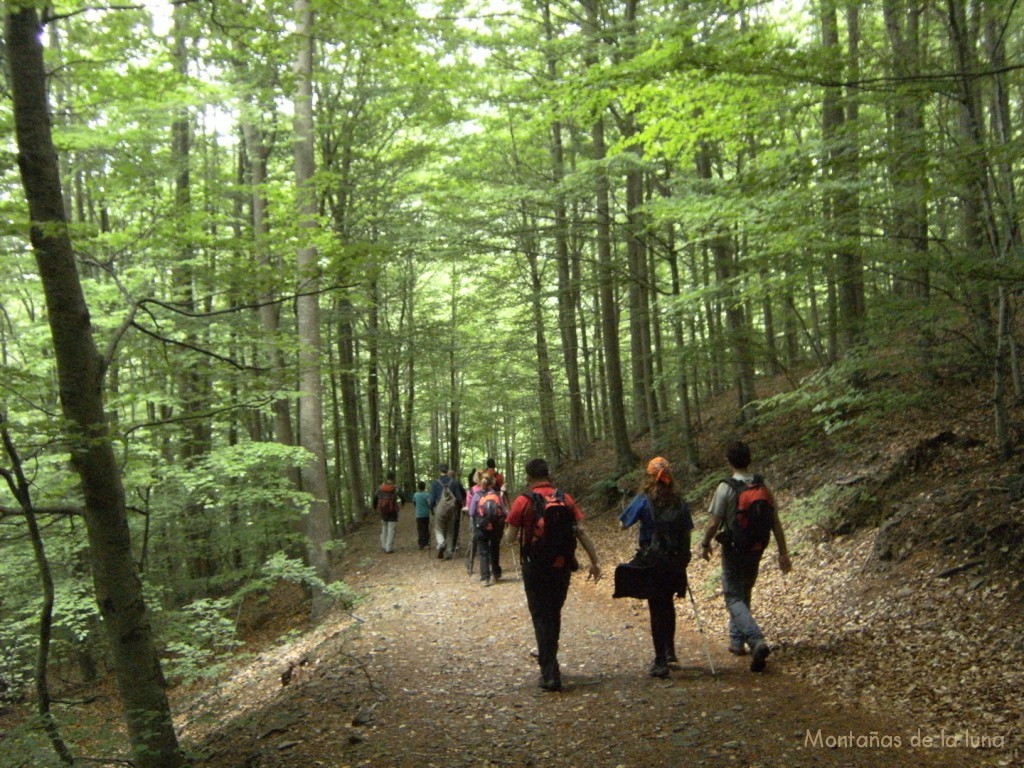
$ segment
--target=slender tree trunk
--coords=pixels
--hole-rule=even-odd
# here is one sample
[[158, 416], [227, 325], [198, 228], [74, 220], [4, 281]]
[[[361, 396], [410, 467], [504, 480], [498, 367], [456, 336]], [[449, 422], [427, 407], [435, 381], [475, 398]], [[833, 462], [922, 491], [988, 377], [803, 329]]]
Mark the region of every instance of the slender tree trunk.
[[[693, 415], [691, 411], [690, 386], [685, 355], [686, 343], [682, 316], [675, 311], [672, 315], [673, 334], [677, 350], [678, 368], [677, 379], [682, 427], [683, 446], [688, 464], [692, 467], [699, 467], [699, 452], [693, 426]], [[670, 228], [669, 237], [669, 261], [671, 273], [672, 294], [676, 297], [680, 296], [682, 289], [678, 257], [674, 244], [674, 234]]]
[[56, 152], [52, 140], [39, 16], [34, 8], [26, 7], [5, 14], [6, 52], [10, 71], [18, 160], [32, 224], [30, 236], [44, 291], [55, 356], [62, 410], [71, 451], [71, 461], [81, 481], [95, 592], [106, 632], [137, 766], [144, 768], [179, 768], [184, 762], [176, 737], [141, 585], [133, 558], [121, 475], [110, 437], [102, 393], [104, 366], [94, 340], [65, 216]]
[[[618, 311], [615, 293], [615, 275], [612, 242], [612, 220], [610, 200], [610, 184], [604, 164], [607, 153], [604, 116], [598, 115], [591, 127], [592, 151], [597, 168], [595, 174], [595, 192], [597, 275], [602, 348], [603, 352], [607, 415], [611, 439], [616, 455], [617, 472], [624, 473], [634, 469], [637, 459], [630, 443], [626, 415], [625, 390], [623, 383], [621, 353], [619, 344]], [[595, 45], [601, 36], [601, 25], [598, 0], [584, 0], [586, 17], [585, 28]], [[596, 56], [588, 53], [588, 64], [596, 64]]]
[[368, 288], [370, 306], [367, 319], [368, 325], [365, 344], [367, 352], [367, 376], [366, 395], [367, 417], [369, 428], [367, 447], [368, 470], [371, 481], [374, 485], [384, 480], [384, 472], [382, 466], [383, 444], [381, 409], [380, 367], [379, 352], [380, 317], [379, 306], [379, 286], [378, 279], [374, 274], [370, 279]]
[[[972, 258], [980, 258], [988, 250], [985, 235], [984, 190], [987, 161], [984, 154], [984, 126], [977, 73], [977, 22], [969, 17], [966, 0], [948, 0], [947, 5], [950, 40], [957, 69], [957, 83], [959, 87], [960, 109], [959, 137], [963, 161], [959, 169], [962, 183], [960, 192], [964, 250]], [[989, 353], [996, 348], [996, 333], [993, 325], [991, 292], [985, 282], [974, 280], [966, 286], [967, 294], [966, 298], [981, 348]]]
[[[578, 460], [584, 457], [588, 440], [588, 435], [580, 379], [579, 361], [580, 353], [576, 306], [578, 302], [578, 283], [572, 279], [571, 273], [568, 212], [563, 194], [558, 191], [554, 206], [554, 239], [558, 276], [558, 297], [559, 323], [566, 380], [568, 388], [569, 412], [568, 454], [570, 459]], [[551, 126], [550, 152], [554, 187], [559, 190], [565, 177], [565, 161], [561, 121], [553, 120]], [[556, 82], [558, 77], [557, 61], [551, 45], [546, 47], [548, 76], [552, 82]], [[548, 42], [552, 43], [554, 39], [549, 2], [544, 2], [543, 9], [545, 35]]]
[[[751, 346], [751, 336], [743, 303], [734, 284], [736, 269], [734, 248], [728, 236], [723, 232], [711, 238], [710, 246], [713, 255], [719, 296], [724, 305], [728, 342], [733, 361], [734, 380], [737, 392], [739, 416], [742, 423], [748, 423], [757, 414], [753, 404], [756, 397], [754, 378], [754, 369]], [[701, 179], [712, 180], [712, 165], [709, 147], [703, 147], [697, 154], [697, 172]]]
[[355, 311], [348, 297], [341, 297], [338, 304], [338, 339], [339, 381], [344, 422], [343, 428], [347, 466], [347, 476], [344, 480], [348, 490], [348, 515], [342, 516], [350, 522], [357, 522], [368, 509], [368, 499], [361, 461], [362, 449], [360, 442], [357, 367], [355, 348]]
[[[889, 177], [892, 189], [894, 218], [893, 233], [898, 248], [905, 254], [905, 277], [898, 275], [896, 279], [897, 294], [926, 310], [931, 301], [931, 274], [929, 266], [928, 225], [928, 153], [922, 149], [930, 140], [925, 130], [924, 99], [915, 92], [900, 95], [893, 109], [893, 125], [889, 141], [892, 158], [889, 165]], [[884, 0], [883, 15], [892, 53], [894, 77], [912, 82], [921, 75], [921, 58], [920, 19], [924, 7], [912, 0]], [[931, 373], [934, 338], [930, 322], [926, 320], [915, 325], [920, 335], [919, 352], [922, 366], [927, 373]]]
[[626, 248], [629, 273], [628, 296], [629, 307], [630, 353], [633, 395], [634, 415], [636, 426], [648, 429], [654, 445], [658, 445], [657, 423], [658, 417], [655, 396], [651, 337], [650, 282], [647, 270], [647, 251], [641, 235], [644, 225], [642, 210], [644, 199], [643, 171], [638, 168], [632, 168], [627, 172], [626, 181], [627, 221]]
[[[70, 766], [74, 764], [74, 758], [60, 732], [51, 710], [52, 702], [49, 685], [49, 658], [52, 636], [53, 611], [55, 602], [55, 591], [52, 570], [46, 553], [43, 539], [38, 523], [31, 493], [31, 485], [24, 473], [21, 458], [7, 429], [0, 427], [0, 433], [5, 451], [12, 464], [10, 472], [0, 468], [0, 473], [6, 481], [25, 518], [42, 588], [42, 600], [39, 617], [39, 639], [36, 658], [35, 675], [36, 709], [43, 727], [61, 764]], [[0, 424], [7, 424], [7, 413], [0, 413]]]
[[[187, 419], [180, 449], [182, 463], [187, 470], [194, 469], [211, 448], [212, 434], [208, 419], [199, 415], [208, 409], [209, 403], [206, 365], [201, 359], [193, 356], [184, 360], [177, 374], [179, 397], [183, 414]], [[171, 127], [172, 142], [171, 159], [174, 170], [175, 212], [182, 220], [189, 221], [193, 210], [191, 180], [191, 156], [192, 130], [188, 109], [180, 109]], [[193, 579], [209, 579], [216, 574], [216, 562], [210, 549], [211, 530], [202, 499], [190, 499], [186, 506], [184, 523], [190, 575]], [[174, 303], [188, 312], [197, 312], [194, 288], [196, 249], [190, 238], [190, 230], [186, 226], [180, 247], [179, 262], [173, 270]], [[185, 5], [178, 5], [173, 10], [174, 59], [178, 76], [184, 82], [188, 76], [189, 50], [188, 29], [190, 9]], [[201, 342], [196, 332], [190, 328], [185, 333], [188, 344], [195, 348], [201, 347]]]
[[[850, 351], [860, 342], [863, 332], [863, 269], [855, 241], [857, 229], [857, 202], [853, 194], [845, 190], [856, 172], [857, 146], [852, 131], [857, 112], [856, 98], [847, 98], [845, 108], [843, 88], [839, 83], [844, 77], [836, 4], [838, 0], [823, 0], [819, 5], [822, 43], [830, 63], [829, 74], [832, 83], [825, 87], [822, 111], [822, 130], [825, 152], [823, 171], [826, 177], [824, 209], [827, 229], [834, 255], [835, 320], [833, 324], [835, 343], [829, 345], [837, 351], [829, 356], [836, 360], [840, 344], [844, 351]], [[857, 76], [859, 35], [857, 8], [849, 4], [848, 25], [850, 40], [845, 77], [852, 80]]]
[[[1016, 395], [1020, 395], [1020, 378], [1012, 343], [1012, 315], [1008, 287], [1001, 284], [997, 290], [997, 336], [994, 371], [994, 386], [995, 430], [1000, 454], [1003, 459], [1010, 459], [1013, 454], [1007, 387], [1007, 379], [1013, 382]], [[995, 14], [1008, 12], [1004, 3], [993, 3], [987, 8], [986, 43], [989, 66], [993, 74], [993, 95], [991, 101], [992, 140], [1001, 148], [1007, 150], [997, 153], [1004, 158], [1009, 157], [1012, 140], [1010, 100], [1005, 81], [1006, 62], [1004, 21]], [[1008, 159], [1003, 159], [994, 165], [994, 199], [999, 205], [1000, 216], [993, 213], [995, 235], [999, 244], [997, 259], [1002, 265], [1022, 257], [1018, 208], [1012, 162]]]
[[[982, 102], [978, 80], [978, 43], [981, 8], [971, 5], [972, 14], [968, 13], [968, 3], [964, 0], [947, 0], [948, 28], [956, 62], [961, 104], [960, 113], [960, 138], [963, 158], [961, 204], [965, 251], [976, 259], [983, 259], [986, 251], [995, 262], [1003, 258], [999, 250], [997, 230], [991, 206], [985, 206], [989, 197], [987, 175], [993, 171], [985, 152], [985, 134]], [[1012, 454], [1006, 393], [1006, 382], [1008, 345], [1004, 336], [1009, 332], [1007, 296], [1001, 287], [997, 292], [997, 320], [993, 324], [991, 291], [986, 280], [972, 280], [968, 286], [967, 302], [976, 326], [979, 343], [984, 353], [990, 356], [994, 378], [993, 395], [993, 418], [1000, 455], [1005, 459]]]
[[552, 464], [560, 463], [564, 457], [559, 438], [549, 352], [544, 324], [543, 295], [543, 286], [539, 269], [536, 244], [531, 231], [532, 225], [526, 212], [521, 211], [524, 235], [523, 249], [529, 266], [530, 274], [531, 294], [530, 298], [534, 327], [538, 377], [538, 401], [541, 432], [545, 455]]
[[459, 282], [456, 278], [456, 268], [453, 264], [452, 291], [450, 297], [450, 344], [448, 349], [450, 405], [449, 413], [448, 436], [449, 449], [447, 462], [451, 468], [458, 468], [460, 460], [460, 441], [461, 383], [457, 357], [458, 339], [458, 330]]
[[[625, 400], [619, 342], [617, 310], [614, 288], [615, 275], [613, 263], [609, 183], [605, 171], [600, 168], [596, 174], [597, 258], [598, 281], [600, 296], [601, 331], [604, 355], [608, 415], [612, 441], [617, 459], [617, 470], [622, 473], [629, 471], [635, 466], [637, 459], [630, 443], [625, 413]], [[605, 158], [604, 123], [600, 117], [591, 128], [596, 161], [601, 164]]]
[[[261, 277], [260, 284], [271, 284], [270, 275], [280, 273], [279, 259], [269, 248], [269, 203], [267, 195], [268, 167], [271, 150], [260, 127], [248, 115], [256, 110], [256, 98], [251, 94], [245, 94], [250, 111], [243, 111], [241, 126], [245, 155], [248, 160], [248, 182], [252, 192], [249, 196], [254, 259]], [[275, 386], [281, 390], [290, 389], [287, 383], [289, 371], [281, 346], [280, 329], [280, 305], [276, 291], [269, 287], [260, 291], [258, 315], [267, 345], [271, 376]], [[286, 446], [296, 445], [290, 402], [286, 397], [276, 397], [272, 405], [273, 417], [273, 437], [279, 443]], [[291, 468], [287, 475], [297, 489], [300, 484], [298, 468]], [[244, 72], [244, 62], [240, 60], [236, 63], [237, 70]]]
[[[312, 242], [317, 226], [318, 205], [312, 180], [315, 169], [312, 98], [314, 15], [309, 0], [295, 0], [296, 27], [299, 49], [295, 68], [296, 89], [294, 125], [295, 141], [295, 169], [300, 237], [297, 264], [299, 295], [296, 305], [299, 346], [300, 391], [299, 402], [299, 427], [302, 445], [311, 455], [302, 472], [302, 487], [313, 497], [304, 522], [309, 563], [324, 582], [332, 581], [331, 560], [328, 546], [333, 537], [332, 517], [330, 512], [323, 419], [323, 389], [320, 364], [321, 346], [318, 250]], [[314, 597], [314, 615], [319, 615], [326, 607], [324, 596], [317, 593]]]
[[411, 492], [416, 489], [417, 469], [413, 429], [415, 417], [415, 390], [417, 382], [416, 355], [416, 345], [414, 341], [417, 335], [416, 310], [416, 278], [413, 266], [413, 260], [409, 256], [406, 266], [407, 270], [404, 300], [408, 308], [406, 325], [402, 337], [406, 339], [404, 359], [405, 369], [405, 388], [403, 428], [400, 441], [401, 449], [404, 458], [403, 465], [406, 487]]

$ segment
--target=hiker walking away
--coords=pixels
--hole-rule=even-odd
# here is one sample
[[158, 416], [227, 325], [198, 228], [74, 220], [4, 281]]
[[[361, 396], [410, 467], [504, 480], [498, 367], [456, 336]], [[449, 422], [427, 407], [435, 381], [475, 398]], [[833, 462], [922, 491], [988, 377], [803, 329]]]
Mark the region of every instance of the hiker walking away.
[[402, 501], [395, 482], [395, 471], [389, 471], [384, 482], [379, 487], [375, 493], [372, 506], [379, 512], [382, 521], [380, 542], [382, 551], [388, 553], [394, 553], [394, 543], [400, 505]]
[[675, 646], [676, 615], [674, 599], [676, 595], [685, 597], [687, 588], [686, 568], [690, 559], [692, 519], [688, 505], [677, 490], [671, 474], [669, 461], [662, 457], [655, 457], [648, 462], [640, 490], [619, 518], [622, 528], [627, 529], [639, 522], [638, 551], [632, 562], [641, 567], [647, 581], [645, 590], [650, 618], [650, 629], [655, 655], [649, 673], [652, 677], [667, 678], [670, 673], [669, 665], [678, 663]]
[[437, 558], [450, 559], [454, 556], [455, 532], [458, 524], [460, 512], [464, 505], [466, 492], [456, 478], [454, 470], [450, 470], [446, 464], [440, 464], [439, 469], [440, 476], [433, 481], [430, 498], [430, 504], [434, 518], [435, 543], [437, 547]]
[[480, 561], [480, 580], [484, 586], [492, 586], [501, 579], [500, 549], [507, 511], [504, 501], [494, 486], [494, 477], [485, 472], [480, 475], [479, 483], [474, 489], [469, 506], [469, 516], [472, 534], [475, 538]]
[[485, 472], [491, 475], [494, 480], [494, 490], [504, 497], [507, 503], [507, 496], [505, 492], [505, 480], [504, 476], [496, 467], [496, 460], [489, 456], [486, 460], [486, 467]]
[[704, 532], [701, 548], [702, 558], [710, 560], [713, 539], [722, 545], [722, 589], [729, 616], [729, 651], [736, 655], [745, 655], [748, 647], [752, 656], [750, 668], [754, 673], [764, 671], [770, 650], [761, 630], [751, 613], [752, 590], [758, 575], [761, 557], [773, 533], [779, 550], [778, 561], [780, 569], [784, 574], [792, 570], [784, 534], [773, 498], [761, 476], [750, 473], [751, 455], [749, 445], [737, 440], [726, 448], [726, 458], [733, 474], [721, 482], [715, 492], [710, 508], [711, 519]]
[[423, 550], [429, 545], [430, 523], [430, 495], [426, 490], [426, 483], [423, 481], [418, 481], [418, 491], [413, 496], [413, 500], [415, 507], [415, 516], [417, 527], [417, 543], [419, 550]]
[[558, 488], [550, 476], [548, 465], [544, 459], [534, 458], [525, 465], [528, 489], [516, 498], [508, 515], [505, 542], [519, 541], [524, 589], [537, 643], [538, 661], [541, 670], [540, 687], [547, 691], [561, 691], [561, 676], [557, 657], [561, 625], [561, 613], [567, 594], [572, 572], [579, 567], [575, 557], [576, 542], [581, 543], [590, 560], [588, 579], [600, 580], [601, 570], [593, 542], [582, 526], [583, 514], [571, 496]]

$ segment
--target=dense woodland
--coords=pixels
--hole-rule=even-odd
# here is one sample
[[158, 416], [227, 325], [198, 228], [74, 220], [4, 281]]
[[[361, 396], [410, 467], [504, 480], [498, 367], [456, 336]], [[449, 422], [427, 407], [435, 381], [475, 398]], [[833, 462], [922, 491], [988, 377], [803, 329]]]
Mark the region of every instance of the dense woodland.
[[637, 468], [631, 441], [640, 433], [701, 467], [696, 438], [708, 397], [734, 391], [736, 429], [800, 408], [827, 432], [929, 394], [891, 391], [874, 375], [880, 364], [935, 382], [958, 376], [991, 393], [990, 438], [1004, 459], [1016, 449], [1009, 407], [1022, 393], [1017, 316], [1022, 279], [1021, 205], [1016, 192], [1024, 161], [1024, 8], [1015, 0], [821, 0], [802, 2], [614, 0], [194, 2], [5, 4], [2, 188], [4, 281], [0, 285], [0, 476], [0, 677], [5, 695], [30, 697], [59, 760], [73, 761], [51, 712], [48, 670], [77, 681], [115, 674], [138, 766], [181, 764], [163, 683], [215, 674], [234, 643], [231, 612], [244, 595], [282, 577], [305, 580], [320, 608], [344, 592], [332, 582], [332, 560], [388, 469], [411, 491], [444, 461], [464, 473], [494, 455], [515, 488], [526, 457], [579, 461], [598, 440], [614, 448], [620, 474]]

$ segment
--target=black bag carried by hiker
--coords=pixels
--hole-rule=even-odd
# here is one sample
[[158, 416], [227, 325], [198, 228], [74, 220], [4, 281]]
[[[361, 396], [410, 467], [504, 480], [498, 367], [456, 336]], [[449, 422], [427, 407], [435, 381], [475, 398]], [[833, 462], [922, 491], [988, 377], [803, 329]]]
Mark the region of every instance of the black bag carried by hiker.
[[647, 599], [670, 588], [673, 594], [685, 595], [687, 587], [686, 567], [690, 560], [690, 534], [692, 522], [688, 506], [685, 501], [670, 506], [660, 506], [647, 496], [652, 518], [652, 534], [650, 542], [640, 548], [629, 562], [619, 564], [615, 569], [613, 598], [628, 597]]

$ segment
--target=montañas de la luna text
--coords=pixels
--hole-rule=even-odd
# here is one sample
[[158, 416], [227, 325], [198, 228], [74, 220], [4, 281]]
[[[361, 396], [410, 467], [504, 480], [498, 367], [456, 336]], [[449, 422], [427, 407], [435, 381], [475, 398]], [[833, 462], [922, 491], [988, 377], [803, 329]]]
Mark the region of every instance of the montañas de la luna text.
[[897, 749], [905, 747], [920, 748], [941, 748], [1004, 749], [1007, 745], [1006, 735], [994, 734], [979, 734], [968, 729], [947, 731], [945, 728], [933, 733], [927, 733], [919, 729], [914, 733], [908, 735], [888, 734], [872, 731], [865, 733], [850, 732], [838, 734], [826, 734], [820, 729], [814, 731], [807, 729], [804, 739], [804, 747], [839, 749], [846, 748], [869, 749]]

